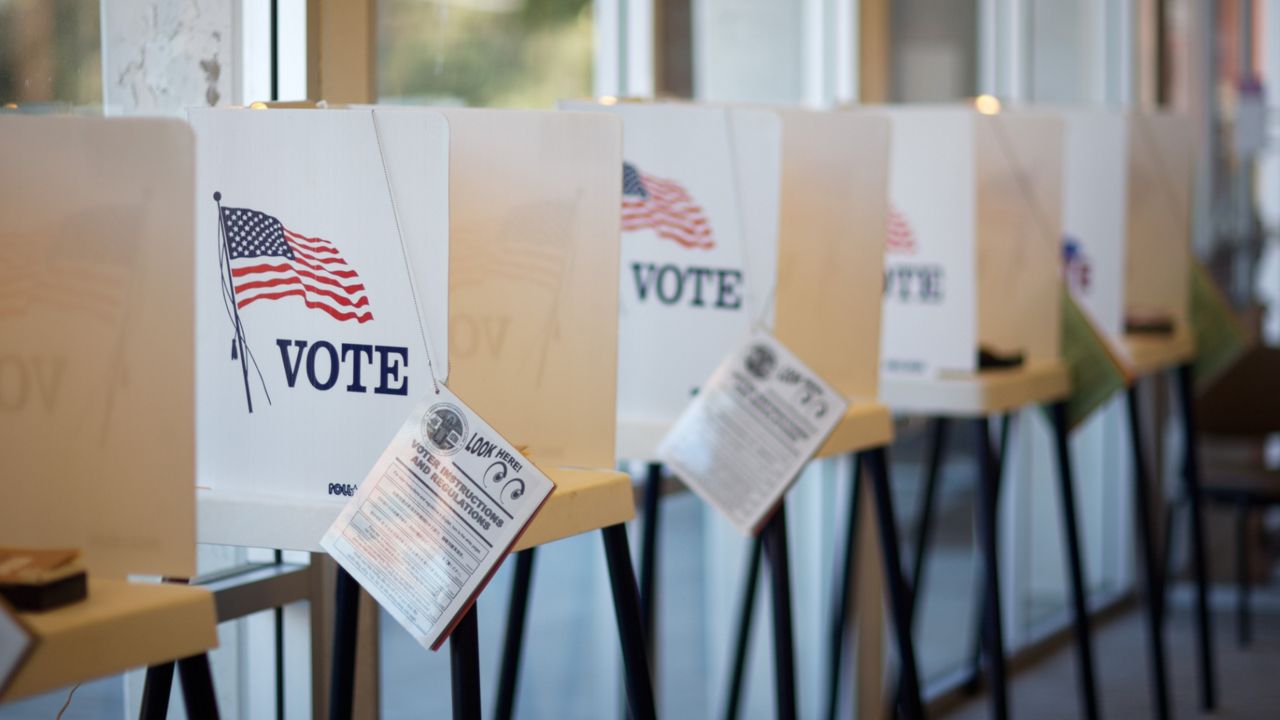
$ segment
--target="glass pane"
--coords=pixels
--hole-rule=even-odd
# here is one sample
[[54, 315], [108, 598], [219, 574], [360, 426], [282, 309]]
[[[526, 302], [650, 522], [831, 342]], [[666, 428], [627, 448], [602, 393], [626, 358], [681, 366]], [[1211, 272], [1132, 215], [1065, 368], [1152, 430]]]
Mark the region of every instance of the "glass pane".
[[100, 23], [99, 3], [80, 0], [0, 0], [0, 104], [9, 110], [18, 105], [27, 110], [50, 111], [66, 111], [79, 106], [100, 106], [102, 95]]
[[379, 0], [378, 89], [381, 101], [499, 107], [549, 107], [560, 98], [591, 95], [593, 48], [592, 4], [590, 0]]

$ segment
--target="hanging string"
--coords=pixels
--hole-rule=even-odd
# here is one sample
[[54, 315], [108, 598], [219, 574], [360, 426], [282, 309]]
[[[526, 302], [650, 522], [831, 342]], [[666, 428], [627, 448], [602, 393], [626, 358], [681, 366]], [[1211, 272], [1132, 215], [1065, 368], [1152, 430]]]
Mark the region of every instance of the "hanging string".
[[399, 213], [386, 160], [380, 128], [375, 110], [370, 108], [370, 117], [385, 181], [403, 261], [408, 280], [412, 304], [419, 328], [435, 394], [440, 394], [440, 387], [434, 368], [429, 337], [421, 309], [414, 276], [405, 242]]

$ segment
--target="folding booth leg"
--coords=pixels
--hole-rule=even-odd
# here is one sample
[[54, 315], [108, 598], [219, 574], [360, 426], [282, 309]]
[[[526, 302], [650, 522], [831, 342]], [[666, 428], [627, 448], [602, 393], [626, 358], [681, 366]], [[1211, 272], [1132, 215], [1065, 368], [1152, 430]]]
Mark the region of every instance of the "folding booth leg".
[[1087, 592], [1078, 530], [1073, 478], [1068, 441], [1067, 407], [1065, 402], [1056, 402], [1051, 408], [1055, 439], [1062, 518], [1062, 527], [1070, 585], [1078, 665], [1078, 679], [1081, 689], [1082, 715], [1090, 720], [1096, 720], [1099, 714], [1087, 600]]
[[623, 654], [628, 705], [631, 720], [654, 720], [656, 711], [643, 623], [640, 613], [638, 591], [632, 566], [625, 525], [619, 524], [602, 529], [615, 613]]
[[656, 670], [657, 658], [655, 650], [657, 630], [655, 622], [657, 598], [657, 540], [659, 524], [659, 503], [661, 495], [662, 465], [658, 463], [648, 463], [643, 503], [641, 548], [639, 559], [639, 582], [640, 610], [645, 629], [646, 651], [651, 663], [651, 673]]
[[187, 717], [191, 720], [216, 720], [219, 716], [207, 654], [201, 654], [182, 659], [177, 662]]
[[763, 540], [760, 534], [751, 539], [745, 575], [740, 594], [740, 605], [731, 666], [730, 677], [725, 706], [724, 720], [737, 720], [741, 698], [741, 687], [744, 680], [746, 661], [749, 648], [750, 627], [753, 615], [762, 556]]
[[848, 615], [849, 598], [852, 592], [853, 568], [855, 563], [858, 520], [860, 515], [862, 464], [857, 453], [850, 455], [852, 466], [852, 479], [842, 552], [837, 555], [837, 567], [833, 575], [837, 580], [833, 596], [828, 663], [828, 689], [827, 720], [835, 720], [838, 712], [841, 670]]
[[[921, 594], [927, 554], [933, 531], [933, 516], [942, 461], [945, 456], [947, 433], [950, 421], [944, 417], [935, 417], [930, 422], [930, 434], [926, 454], [926, 472], [924, 478], [920, 508], [918, 512], [914, 544], [914, 556], [911, 568], [911, 580], [908, 586], [908, 628], [913, 632], [917, 608]], [[894, 696], [897, 703], [902, 706], [902, 678], [898, 677]]]
[[1198, 435], [1195, 417], [1195, 396], [1193, 382], [1193, 365], [1184, 363], [1177, 368], [1176, 374], [1181, 402], [1185, 459], [1183, 476], [1190, 513], [1191, 548], [1196, 587], [1196, 607], [1200, 668], [1200, 695], [1202, 711], [1212, 711], [1216, 705], [1216, 682], [1212, 641], [1212, 627], [1208, 604], [1208, 573], [1203, 524], [1202, 494], [1198, 447]]
[[933, 529], [933, 518], [937, 487], [943, 459], [945, 455], [946, 442], [949, 420], [944, 417], [934, 418], [931, 424], [931, 436], [926, 461], [926, 471], [916, 533], [910, 588], [911, 592], [911, 618], [913, 622], [922, 584], [927, 551], [931, 541]]
[[[974, 624], [979, 630], [974, 636], [971, 654], [972, 678], [968, 690], [976, 693], [981, 672], [983, 654], [984, 626], [988, 611], [985, 603], [986, 589], [982, 583], [977, 583], [975, 587], [974, 614]], [[991, 502], [998, 510], [999, 498], [1003, 481], [1003, 474], [1008, 450], [1012, 413], [1006, 413], [1001, 416], [999, 435], [999, 443], [996, 455], [996, 472]]]
[[1249, 569], [1249, 543], [1248, 522], [1250, 515], [1250, 504], [1242, 498], [1238, 503], [1236, 511], [1236, 563], [1238, 592], [1237, 597], [1237, 632], [1239, 645], [1243, 648], [1250, 646], [1252, 637], [1249, 601], [1250, 586]]
[[888, 475], [887, 452], [882, 446], [867, 451], [866, 456], [875, 501], [886, 584], [893, 617], [894, 629], [898, 647], [901, 683], [898, 694], [903, 716], [909, 720], [918, 720], [924, 717], [917, 667], [911, 630], [910, 607], [910, 595], [903, 578], [892, 498]]
[[1168, 694], [1161, 604], [1162, 590], [1160, 561], [1155, 549], [1151, 517], [1154, 506], [1149, 485], [1143, 449], [1137, 387], [1135, 383], [1127, 390], [1127, 405], [1133, 454], [1135, 493], [1134, 499], [1138, 538], [1144, 575], [1144, 596], [1147, 612], [1153, 710], [1158, 720], [1166, 720], [1169, 716]]
[[988, 672], [993, 718], [1003, 720], [1008, 717], [1008, 702], [998, 574], [997, 518], [996, 492], [999, 472], [996, 459], [991, 447], [988, 428], [989, 420], [985, 416], [973, 420], [975, 448], [979, 461], [978, 500], [976, 504], [976, 527], [983, 559], [984, 597], [985, 620], [981, 624]]
[[329, 720], [348, 720], [352, 717], [355, 665], [356, 640], [359, 605], [359, 585], [346, 570], [338, 565], [336, 575], [334, 630], [329, 701]]
[[461, 618], [449, 637], [452, 695], [452, 716], [454, 720], [481, 720], [481, 700], [477, 616], [477, 607], [473, 604]]
[[793, 624], [789, 575], [788, 545], [784, 502], [780, 501], [774, 514], [763, 530], [763, 542], [769, 565], [774, 622], [776, 714], [777, 720], [795, 720], [797, 713], [794, 654]]
[[512, 717], [521, 661], [526, 619], [536, 548], [532, 547], [515, 554], [515, 575], [508, 612], [506, 631], [500, 663], [498, 691], [495, 706], [495, 720], [508, 720]]
[[173, 662], [148, 667], [146, 672], [139, 716], [142, 720], [162, 720], [167, 717], [175, 666]]

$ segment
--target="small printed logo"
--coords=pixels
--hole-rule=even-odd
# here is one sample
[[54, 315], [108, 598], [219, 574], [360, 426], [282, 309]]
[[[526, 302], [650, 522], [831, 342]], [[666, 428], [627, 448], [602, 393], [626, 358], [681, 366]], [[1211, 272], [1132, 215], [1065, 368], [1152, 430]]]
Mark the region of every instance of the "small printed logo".
[[755, 378], [762, 380], [768, 377], [772, 372], [777, 363], [777, 359], [771, 349], [764, 345], [755, 345], [750, 350], [745, 360], [744, 364], [748, 372]]
[[222, 192], [213, 192], [218, 221], [220, 292], [232, 333], [230, 360], [239, 364], [249, 413], [254, 412], [250, 378], [256, 376], [269, 405], [271, 398], [256, 357], [249, 346], [241, 310], [260, 301], [270, 302], [296, 298], [308, 309], [322, 312], [339, 322], [353, 321], [360, 325], [373, 320], [364, 283], [331, 240], [303, 235], [285, 226], [280, 219], [256, 209], [222, 206]]
[[439, 403], [429, 408], [423, 419], [420, 430], [423, 440], [440, 454], [451, 455], [461, 449], [468, 433], [466, 418], [459, 408], [449, 403]]
[[623, 162], [622, 227], [623, 233], [651, 229], [661, 238], [673, 241], [687, 249], [710, 249], [716, 247], [709, 222], [702, 208], [680, 183], [643, 173], [631, 163]]

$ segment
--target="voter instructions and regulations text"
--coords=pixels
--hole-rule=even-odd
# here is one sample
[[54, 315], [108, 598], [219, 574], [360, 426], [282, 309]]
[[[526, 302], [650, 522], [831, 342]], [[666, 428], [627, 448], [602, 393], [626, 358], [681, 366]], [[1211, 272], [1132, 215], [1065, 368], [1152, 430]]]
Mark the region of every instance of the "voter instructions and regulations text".
[[681, 479], [745, 533], [755, 534], [791, 483], [843, 416], [849, 403], [768, 333], [757, 331], [720, 365], [662, 442], [657, 454]]
[[553, 482], [444, 386], [419, 403], [321, 541], [321, 546], [424, 646], [437, 649], [462, 613], [466, 610], [554, 488]]

